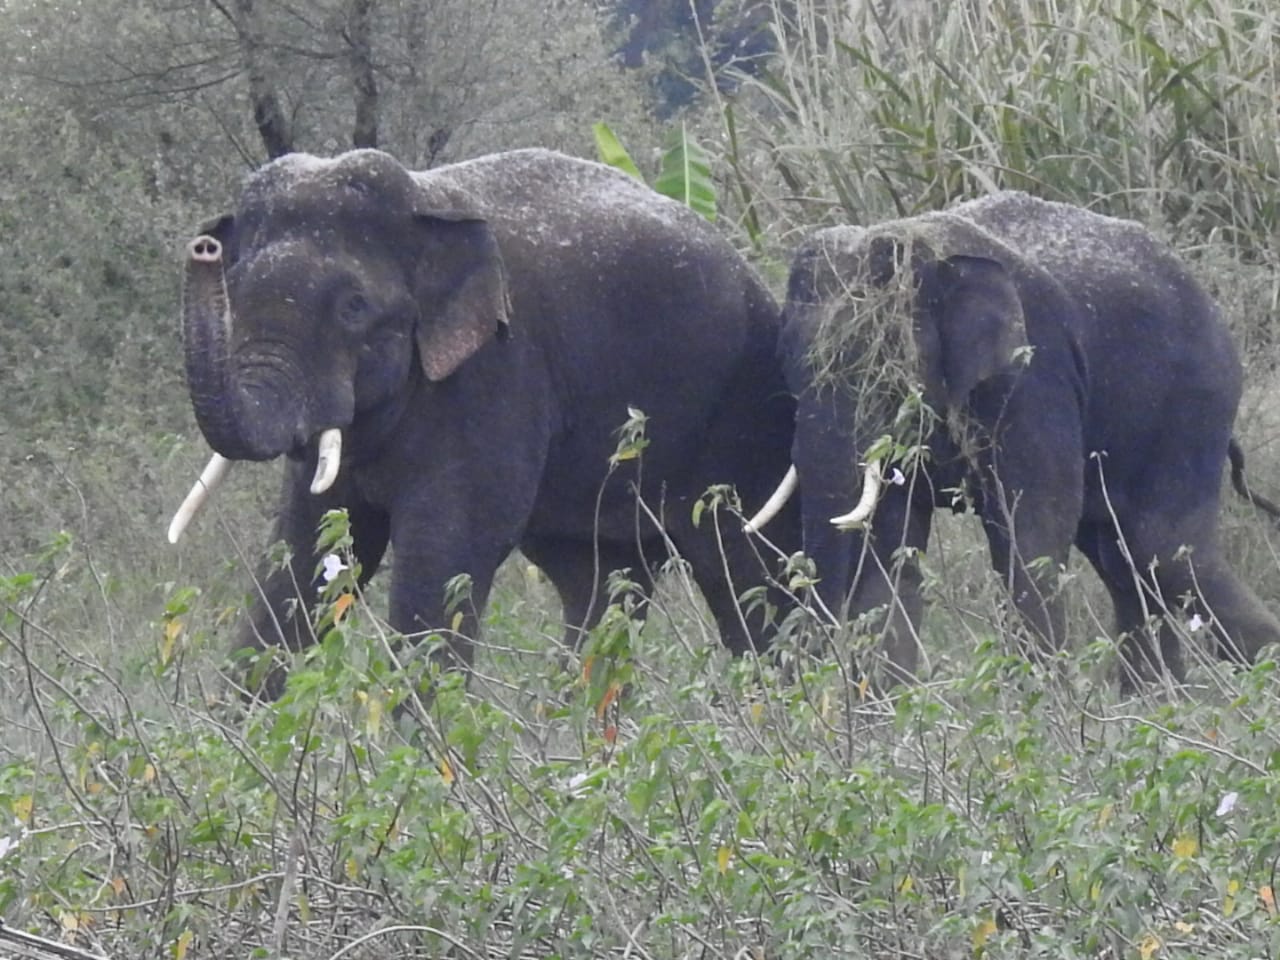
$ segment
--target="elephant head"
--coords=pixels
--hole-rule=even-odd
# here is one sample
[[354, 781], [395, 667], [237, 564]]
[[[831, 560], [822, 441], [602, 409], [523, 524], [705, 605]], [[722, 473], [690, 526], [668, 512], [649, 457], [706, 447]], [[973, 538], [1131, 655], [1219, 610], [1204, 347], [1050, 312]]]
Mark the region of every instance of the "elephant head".
[[[939, 416], [963, 409], [976, 387], [1017, 367], [1019, 349], [1027, 344], [1024, 313], [1010, 266], [988, 242], [975, 243], [952, 223], [921, 218], [921, 235], [900, 236], [847, 227], [821, 231], [797, 254], [791, 274], [781, 350], [791, 389], [801, 399], [802, 419], [808, 406], [839, 413], [810, 411], [810, 419], [837, 419], [828, 428], [842, 432], [858, 453], [893, 427], [892, 418], [907, 393], [919, 389], [927, 405]], [[869, 518], [880, 490], [882, 471], [875, 465], [863, 472], [863, 493], [853, 511], [831, 519], [840, 527], [858, 526]], [[771, 519], [773, 500], [748, 524], [753, 530]], [[927, 437], [897, 438], [908, 445], [926, 441]], [[778, 489], [777, 508], [785, 501], [784, 488]]]
[[412, 175], [388, 155], [367, 149], [329, 160], [291, 154], [251, 175], [236, 212], [208, 224], [187, 247], [182, 311], [187, 378], [197, 423], [217, 455], [169, 528], [175, 541], [206, 491], [225, 472], [223, 459], [267, 460], [282, 454], [317, 457], [313, 493], [323, 492], [336, 480], [342, 456], [341, 434], [358, 422], [392, 421], [413, 377], [441, 382], [507, 325], [509, 308], [506, 270], [494, 236], [484, 218], [462, 207], [433, 203]]

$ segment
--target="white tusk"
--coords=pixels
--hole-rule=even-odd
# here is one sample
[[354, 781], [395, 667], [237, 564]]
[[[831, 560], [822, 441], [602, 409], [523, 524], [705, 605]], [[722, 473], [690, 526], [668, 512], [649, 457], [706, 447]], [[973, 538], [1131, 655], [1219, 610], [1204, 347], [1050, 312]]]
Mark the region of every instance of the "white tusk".
[[341, 458], [342, 438], [340, 428], [329, 428], [322, 432], [318, 445], [318, 454], [316, 470], [310, 488], [311, 494], [319, 494], [329, 490], [338, 475]]
[[776, 489], [757, 513], [744, 523], [743, 530], [749, 534], [759, 534], [762, 528], [773, 519], [793, 494], [797, 486], [798, 475], [796, 467], [792, 464]]
[[842, 530], [846, 531], [855, 529], [868, 521], [873, 513], [879, 496], [883, 477], [879, 461], [873, 461], [865, 468], [862, 494], [856, 506], [847, 514], [832, 518], [830, 522]]
[[191, 520], [209, 496], [225, 477], [233, 462], [215, 452], [187, 496], [175, 514], [168, 529], [168, 539], [171, 544], [176, 544]]

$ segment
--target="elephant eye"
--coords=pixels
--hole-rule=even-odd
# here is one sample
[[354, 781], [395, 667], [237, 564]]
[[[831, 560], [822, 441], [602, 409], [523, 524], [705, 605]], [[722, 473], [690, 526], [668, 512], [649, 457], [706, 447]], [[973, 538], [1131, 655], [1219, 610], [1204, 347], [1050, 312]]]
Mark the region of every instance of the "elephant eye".
[[371, 307], [366, 297], [358, 291], [351, 291], [340, 296], [336, 306], [336, 313], [338, 321], [343, 327], [354, 332], [359, 332], [367, 325], [371, 312]]

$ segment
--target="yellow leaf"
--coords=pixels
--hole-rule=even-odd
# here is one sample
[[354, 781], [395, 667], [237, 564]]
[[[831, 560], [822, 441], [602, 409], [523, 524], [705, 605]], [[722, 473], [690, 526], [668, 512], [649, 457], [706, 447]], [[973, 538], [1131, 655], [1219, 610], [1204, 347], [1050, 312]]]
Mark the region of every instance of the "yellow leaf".
[[368, 699], [366, 706], [367, 711], [366, 730], [371, 736], [377, 736], [380, 730], [381, 719], [383, 715], [384, 703], [380, 697], [373, 697]]
[[11, 809], [16, 819], [24, 823], [28, 823], [31, 819], [33, 810], [33, 797], [31, 794], [16, 796], [11, 803]]
[[87, 784], [86, 789], [90, 795], [97, 795], [101, 793], [103, 789], [103, 787], [101, 783], [95, 781]]
[[1148, 933], [1143, 936], [1139, 943], [1139, 955], [1142, 960], [1150, 960], [1159, 951], [1162, 946], [1161, 940], [1154, 933]]
[[898, 888], [899, 892], [906, 894], [911, 893], [914, 887], [914, 880], [910, 875], [906, 875], [900, 883]]
[[1114, 814], [1115, 807], [1114, 803], [1109, 802], [1104, 805], [1099, 812], [1097, 820], [1097, 826], [1102, 829], [1110, 822]]
[[829, 689], [823, 689], [820, 699], [820, 714], [824, 721], [829, 720], [831, 711], [831, 699]]
[[980, 921], [975, 928], [972, 935], [972, 944], [975, 951], [979, 951], [983, 949], [990, 937], [997, 932], [998, 928], [994, 920], [989, 917]]
[[173, 949], [174, 960], [185, 960], [189, 948], [193, 940], [194, 936], [191, 930], [187, 929], [178, 936]]
[[343, 593], [336, 598], [333, 605], [333, 618], [335, 624], [339, 623], [354, 601], [354, 594], [348, 593]]
[[764, 711], [763, 703], [759, 702], [753, 702], [750, 706], [750, 715], [753, 722], [757, 724], [762, 722]]
[[1175, 921], [1174, 926], [1175, 930], [1186, 935], [1194, 933], [1195, 929], [1195, 925], [1184, 921]]
[[721, 875], [725, 875], [728, 871], [732, 855], [732, 851], [729, 846], [721, 845], [717, 852], [717, 864], [718, 870]]
[[451, 765], [447, 757], [441, 759], [439, 767], [442, 778], [447, 785], [452, 785], [456, 778]]
[[595, 655], [589, 654], [583, 659], [582, 674], [582, 680], [585, 684], [590, 681]]
[[123, 894], [127, 888], [127, 884], [125, 878], [121, 876], [116, 876], [110, 881], [110, 885], [114, 893], [118, 896]]
[[1273, 919], [1277, 917], [1277, 905], [1273, 887], [1270, 885], [1265, 885], [1259, 888], [1259, 895], [1269, 914]]
[[1095, 881], [1090, 888], [1090, 899], [1095, 902], [1099, 900], [1102, 887], [1101, 881]]
[[142, 778], [143, 782], [149, 784], [155, 781], [157, 774], [154, 764], [148, 763], [144, 767], [143, 776]]
[[165, 621], [164, 632], [164, 638], [161, 646], [160, 655], [162, 664], [167, 665], [172, 661], [177, 641], [183, 629], [183, 623], [176, 617]]
[[74, 912], [68, 911], [60, 912], [59, 919], [59, 923], [64, 934], [74, 934], [79, 926], [79, 918]]
[[344, 871], [349, 881], [353, 882], [357, 880], [359, 871], [359, 867], [357, 862], [354, 857], [348, 857], [344, 864]]
[[857, 686], [860, 701], [865, 701], [870, 687], [870, 675], [862, 677]]
[[1180, 859], [1186, 859], [1195, 856], [1198, 851], [1198, 842], [1194, 837], [1188, 836], [1184, 836], [1177, 839], [1173, 845], [1173, 852], [1175, 856]]
[[639, 450], [633, 446], [620, 449], [614, 454], [613, 458], [617, 463], [634, 459], [639, 456]]
[[464, 615], [462, 611], [457, 611], [452, 619], [451, 630], [455, 633], [459, 632], [464, 619]]

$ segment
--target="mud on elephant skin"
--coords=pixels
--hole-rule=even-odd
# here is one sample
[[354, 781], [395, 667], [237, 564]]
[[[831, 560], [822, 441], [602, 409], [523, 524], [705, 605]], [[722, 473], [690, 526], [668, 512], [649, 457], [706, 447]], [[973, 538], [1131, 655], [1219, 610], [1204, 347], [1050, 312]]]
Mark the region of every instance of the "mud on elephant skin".
[[[390, 544], [395, 553], [389, 620], [397, 630], [414, 635], [446, 626], [444, 584], [459, 573], [471, 576], [473, 607], [482, 608], [498, 565], [517, 546], [547, 573], [563, 600], [570, 639], [601, 615], [608, 572], [629, 566], [641, 582], [673, 544], [688, 562], [729, 647], [739, 652], [764, 641], [768, 627], [761, 609], [744, 616], [736, 598], [769, 579], [754, 544], [732, 524], [691, 523], [692, 504], [713, 484], [733, 483], [747, 509], [756, 509], [787, 469], [795, 408], [775, 356], [780, 312], [766, 288], [710, 223], [622, 173], [548, 151], [525, 149], [414, 174], [380, 151], [358, 151], [327, 159], [291, 154], [249, 176], [236, 210], [207, 226], [188, 249], [183, 310], [187, 376], [197, 422], [216, 455], [170, 528], [174, 541], [230, 461], [287, 458], [276, 533], [293, 554], [289, 568], [266, 572], [241, 645], [302, 647], [313, 640], [305, 613], [292, 614], [298, 584], [314, 596], [315, 534], [323, 512], [341, 506], [349, 510], [355, 556], [372, 577]], [[627, 461], [605, 479], [629, 406], [645, 412], [649, 444], [639, 462]], [[450, 642], [451, 657], [466, 665], [476, 625], [473, 611]], [[780, 547], [799, 547], [799, 511], [771, 535]], [[662, 531], [637, 509], [635, 490], [663, 519]]]
[[[1072, 543], [1086, 556], [1110, 592], [1127, 665], [1124, 687], [1163, 664], [1179, 679], [1185, 674], [1181, 647], [1163, 612], [1210, 624], [1220, 656], [1247, 662], [1280, 636], [1280, 623], [1226, 565], [1217, 532], [1222, 470], [1230, 452], [1237, 488], [1243, 490], [1232, 429], [1241, 390], [1241, 364], [1218, 310], [1175, 256], [1140, 225], [1018, 193], [1000, 193], [946, 210], [866, 228], [838, 227], [819, 231], [802, 246], [793, 262], [779, 351], [799, 407], [793, 458], [803, 498], [804, 549], [817, 566], [817, 597], [837, 618], [882, 609], [886, 651], [896, 674], [909, 677], [917, 671], [921, 575], [910, 549], [925, 550], [935, 507], [956, 507], [960, 488], [983, 522], [994, 568], [1009, 587], [1035, 649], [1062, 645], [1065, 624], [1056, 582]], [[905, 463], [878, 462], [875, 441], [889, 433], [905, 446], [927, 443], [927, 455]], [[894, 425], [903, 411], [933, 410], [935, 415]], [[900, 484], [879, 484], [880, 473], [895, 470]], [[923, 406], [901, 405], [914, 388]]]

